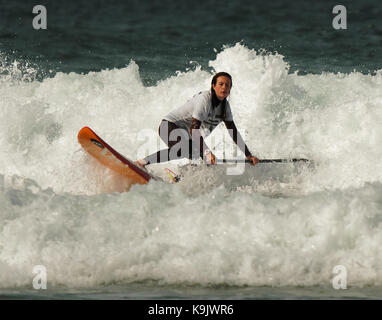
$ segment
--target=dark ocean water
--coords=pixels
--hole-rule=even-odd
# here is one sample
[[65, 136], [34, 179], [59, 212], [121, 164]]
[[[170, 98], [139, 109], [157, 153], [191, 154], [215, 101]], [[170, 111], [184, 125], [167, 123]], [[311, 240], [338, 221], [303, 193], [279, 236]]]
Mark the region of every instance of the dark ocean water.
[[[144, 83], [151, 83], [198, 64], [205, 68], [215, 55], [214, 49], [220, 51], [225, 44], [229, 46], [241, 41], [245, 46], [258, 50], [262, 49], [283, 54], [291, 67], [290, 72], [310, 73], [359, 71], [367, 73], [380, 69], [382, 62], [382, 6], [380, 1], [340, 1], [347, 8], [347, 30], [335, 30], [332, 26], [334, 1], [285, 1], [281, 0], [273, 1], [236, 0], [223, 3], [211, 0], [193, 1], [146, 0], [78, 1], [16, 1], [2, 1], [0, 15], [0, 52], [10, 59], [21, 59], [38, 65], [40, 71], [49, 74], [49, 70], [78, 73], [125, 67], [132, 58], [139, 66]], [[46, 5], [48, 25], [47, 30], [33, 30], [32, 25], [32, 7], [37, 4]]]

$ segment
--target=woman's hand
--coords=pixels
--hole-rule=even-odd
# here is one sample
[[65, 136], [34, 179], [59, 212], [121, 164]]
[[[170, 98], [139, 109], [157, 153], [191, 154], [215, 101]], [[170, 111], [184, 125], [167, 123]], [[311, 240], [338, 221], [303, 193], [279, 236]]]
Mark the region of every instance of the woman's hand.
[[216, 164], [216, 160], [214, 154], [210, 152], [207, 152], [205, 157], [206, 159], [207, 164], [211, 164], [214, 165]]
[[246, 159], [251, 161], [251, 162], [250, 164], [254, 166], [255, 165], [259, 162], [259, 159], [256, 157], [251, 155], [246, 158]]

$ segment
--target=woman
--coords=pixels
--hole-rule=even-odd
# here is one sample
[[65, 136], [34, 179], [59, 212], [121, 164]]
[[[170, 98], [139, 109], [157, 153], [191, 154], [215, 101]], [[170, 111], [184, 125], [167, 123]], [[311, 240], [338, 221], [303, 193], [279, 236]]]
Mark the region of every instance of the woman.
[[164, 117], [159, 127], [159, 135], [163, 141], [167, 144], [168, 149], [161, 150], [135, 162], [143, 167], [149, 164], [162, 162], [184, 158], [194, 159], [200, 157], [211, 164], [215, 164], [216, 160], [214, 155], [209, 149], [205, 143], [203, 137], [200, 133], [200, 129], [211, 132], [223, 120], [233, 141], [238, 145], [252, 165], [256, 165], [259, 160], [250, 153], [233, 120], [230, 104], [226, 99], [230, 93], [232, 86], [232, 78], [227, 72], [219, 72], [213, 76], [211, 83], [211, 89], [197, 94], [182, 106], [174, 110]]

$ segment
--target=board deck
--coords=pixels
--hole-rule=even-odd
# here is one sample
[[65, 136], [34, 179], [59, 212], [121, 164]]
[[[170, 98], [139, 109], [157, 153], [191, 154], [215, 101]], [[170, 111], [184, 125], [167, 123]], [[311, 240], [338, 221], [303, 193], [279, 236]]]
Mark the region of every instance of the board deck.
[[113, 171], [118, 173], [122, 176], [127, 179], [133, 184], [147, 184], [152, 179], [157, 180], [157, 178], [144, 169], [135, 164], [133, 161], [125, 157], [116, 151], [96, 134], [90, 127], [83, 127], [78, 134], [78, 140], [86, 152], [87, 152], [106, 167]]

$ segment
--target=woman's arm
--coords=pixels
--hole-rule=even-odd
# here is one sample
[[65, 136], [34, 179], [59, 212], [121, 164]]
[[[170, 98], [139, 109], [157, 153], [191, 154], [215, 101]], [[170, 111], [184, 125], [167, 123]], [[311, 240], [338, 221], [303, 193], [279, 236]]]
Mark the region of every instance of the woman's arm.
[[200, 156], [203, 160], [205, 157], [207, 161], [213, 163], [211, 164], [215, 164], [215, 157], [209, 149], [204, 140], [200, 132], [201, 121], [198, 120], [192, 117], [190, 129], [190, 134], [192, 138], [193, 141], [198, 142], [199, 142], [199, 150]]
[[245, 155], [247, 159], [251, 160], [253, 165], [254, 165], [258, 162], [258, 158], [254, 157], [249, 150], [242, 137], [241, 136], [239, 131], [238, 131], [234, 121], [227, 121], [225, 120], [224, 122], [227, 128], [229, 134], [235, 143], [242, 150]]

